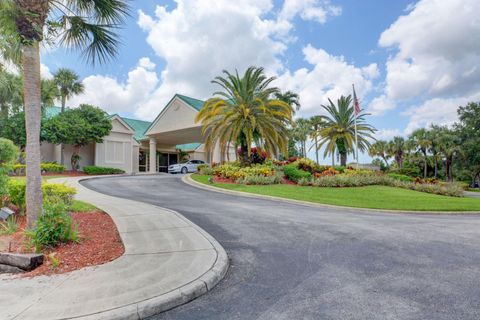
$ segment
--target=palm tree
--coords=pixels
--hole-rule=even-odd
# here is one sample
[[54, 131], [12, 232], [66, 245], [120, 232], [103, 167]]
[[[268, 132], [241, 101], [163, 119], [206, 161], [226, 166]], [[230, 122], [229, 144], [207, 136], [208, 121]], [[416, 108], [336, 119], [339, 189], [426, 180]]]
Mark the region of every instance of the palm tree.
[[385, 163], [385, 165], [388, 169], [389, 165], [388, 160], [390, 157], [389, 153], [388, 142], [383, 140], [378, 140], [370, 146], [369, 151], [369, 155], [372, 157], [380, 157]]
[[315, 153], [316, 159], [316, 163], [319, 164], [319, 155], [318, 140], [318, 136], [313, 133], [317, 132], [324, 124], [324, 122], [322, 117], [317, 115], [318, 116], [313, 116], [310, 118], [310, 122], [312, 126], [313, 132], [312, 130], [311, 135], [314, 140]]
[[205, 137], [205, 143], [207, 150], [211, 150], [215, 145], [224, 146], [231, 142], [240, 147], [239, 153], [241, 165], [247, 167], [250, 163], [250, 152], [253, 144], [271, 154], [275, 155], [280, 151], [285, 155], [287, 154], [288, 136], [288, 126], [292, 123], [293, 109], [288, 103], [273, 98], [280, 90], [275, 87], [270, 87], [271, 82], [276, 78], [266, 78], [263, 68], [249, 67], [241, 78], [238, 73], [232, 74], [227, 71], [223, 71], [226, 77], [218, 76], [211, 82], [218, 85], [224, 90], [215, 93], [213, 98], [208, 99], [197, 115], [195, 121], [203, 124], [202, 131]]
[[396, 163], [399, 169], [403, 167], [403, 162], [405, 153], [407, 148], [406, 143], [404, 138], [399, 136], [395, 136], [393, 140], [389, 142], [388, 147], [389, 154], [393, 156]]
[[[72, 70], [65, 68], [60, 68], [54, 74], [53, 80], [58, 90], [61, 100], [61, 113], [65, 112], [66, 101], [74, 95], [81, 94], [84, 90], [84, 86], [79, 80], [79, 76]], [[63, 166], [64, 162], [64, 146], [65, 145], [61, 144], [60, 158], [60, 162]]]
[[284, 102], [295, 108], [296, 112], [297, 111], [299, 110], [301, 106], [299, 98], [299, 95], [291, 91], [287, 91], [285, 92], [278, 92], [274, 95], [276, 99]]
[[21, 78], [0, 68], [0, 114], [3, 118], [7, 118], [11, 112], [15, 111], [14, 108], [19, 108], [22, 104], [22, 99]]
[[[319, 137], [318, 149], [325, 145], [324, 157], [337, 151], [340, 155], [341, 165], [346, 167], [347, 159], [347, 154], [355, 152], [355, 112], [352, 103], [352, 99], [350, 95], [346, 97], [341, 96], [336, 105], [329, 99], [329, 105], [322, 105], [329, 115], [321, 117], [325, 120], [325, 125], [316, 132], [313, 137]], [[360, 113], [357, 117], [357, 126], [358, 146], [361, 151], [367, 150], [370, 145], [370, 140], [375, 140], [372, 134], [377, 130], [365, 121], [366, 113]]]
[[429, 149], [431, 146], [431, 142], [428, 131], [426, 129], [422, 128], [414, 131], [410, 136], [410, 141], [412, 142], [413, 148], [414, 149], [415, 149], [422, 154], [424, 162], [424, 178], [428, 177], [427, 176], [427, 170], [428, 168], [427, 163], [428, 157], [427, 153]]
[[308, 139], [312, 132], [312, 127], [311, 123], [308, 119], [302, 118], [298, 118], [295, 122], [293, 127], [294, 133], [296, 139], [300, 144], [301, 155], [302, 157], [306, 157], [306, 143]]
[[444, 156], [445, 160], [445, 173], [446, 181], [453, 181], [452, 170], [454, 156], [460, 152], [460, 146], [459, 135], [455, 131], [445, 126], [443, 127], [439, 127], [437, 140], [440, 153]]
[[53, 80], [42, 79], [41, 82], [41, 102], [42, 106], [50, 106], [54, 104], [54, 102], [58, 96], [59, 92]]
[[[127, 0], [108, 0], [96, 1], [74, 0], [65, 1], [57, 0], [1, 0], [0, 5], [0, 33], [2, 37], [1, 46], [2, 56], [13, 60], [17, 62], [21, 61], [24, 84], [23, 88], [27, 137], [26, 151], [27, 177], [26, 202], [27, 208], [27, 227], [34, 227], [38, 216], [42, 211], [41, 175], [40, 166], [40, 125], [41, 113], [40, 58], [39, 51], [40, 43], [44, 40], [54, 43], [58, 43], [69, 48], [82, 50], [85, 58], [93, 64], [106, 62], [109, 58], [115, 55], [119, 44], [115, 30], [119, 28], [128, 12]], [[20, 50], [15, 52], [12, 48]]]
[[439, 133], [441, 130], [440, 126], [432, 125], [430, 130], [428, 131], [427, 132], [430, 143], [429, 151], [432, 155], [434, 162], [434, 177], [437, 178], [438, 176], [438, 164], [441, 159], [441, 158], [438, 139], [440, 134]]
[[65, 68], [60, 68], [54, 74], [54, 81], [58, 88], [61, 101], [61, 112], [63, 113], [65, 109], [66, 101], [74, 95], [77, 95], [84, 92], [84, 86], [79, 80], [79, 76], [72, 70]]

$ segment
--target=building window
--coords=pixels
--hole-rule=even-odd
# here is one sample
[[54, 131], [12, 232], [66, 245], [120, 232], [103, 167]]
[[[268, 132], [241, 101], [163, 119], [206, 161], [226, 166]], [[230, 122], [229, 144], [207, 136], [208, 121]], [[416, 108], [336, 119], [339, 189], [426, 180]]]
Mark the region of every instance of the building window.
[[125, 161], [125, 142], [109, 141], [105, 141], [105, 147], [106, 157], [105, 155], [106, 162], [111, 163], [124, 163]]

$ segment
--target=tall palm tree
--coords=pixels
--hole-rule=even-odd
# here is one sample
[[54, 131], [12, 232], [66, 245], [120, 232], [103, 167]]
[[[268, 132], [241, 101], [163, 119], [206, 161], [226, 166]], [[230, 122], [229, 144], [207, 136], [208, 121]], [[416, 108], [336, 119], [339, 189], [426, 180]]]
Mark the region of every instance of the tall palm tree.
[[[26, 153], [27, 175], [26, 203], [27, 207], [27, 227], [34, 227], [38, 216], [42, 211], [41, 175], [40, 166], [40, 125], [41, 113], [40, 58], [39, 51], [40, 43], [45, 40], [53, 44], [58, 43], [69, 48], [82, 50], [86, 60], [93, 64], [106, 62], [110, 58], [116, 54], [119, 43], [115, 30], [119, 28], [123, 22], [129, 8], [126, 0], [104, 0], [100, 1], [72, 0], [65, 1], [57, 0], [1, 0], [0, 5], [0, 33], [2, 37], [1, 46], [2, 56], [21, 63], [24, 82], [24, 102], [27, 137]], [[16, 53], [12, 48], [19, 49]]]
[[55, 100], [57, 99], [59, 92], [53, 80], [47, 79], [41, 79], [41, 102], [42, 106], [49, 106], [53, 105]]
[[[321, 105], [327, 112], [328, 116], [322, 116], [325, 121], [325, 125], [316, 132], [313, 137], [319, 137], [318, 149], [325, 145], [324, 157], [335, 152], [336, 149], [339, 154], [341, 165], [346, 167], [347, 159], [347, 155], [350, 153], [354, 154], [355, 150], [355, 112], [352, 103], [352, 99], [350, 95], [346, 97], [342, 95], [337, 101], [336, 105], [329, 99], [329, 105]], [[372, 134], [377, 130], [365, 121], [365, 117], [367, 114], [362, 112], [357, 117], [357, 126], [358, 146], [361, 151], [367, 150], [370, 145], [370, 140], [375, 140]]]
[[460, 152], [460, 142], [459, 135], [453, 130], [445, 126], [439, 128], [437, 141], [440, 152], [444, 157], [445, 159], [445, 173], [446, 181], [453, 181], [452, 169], [454, 157]]
[[[74, 95], [81, 94], [84, 90], [84, 86], [79, 80], [79, 76], [72, 70], [65, 68], [59, 68], [54, 74], [53, 80], [58, 89], [59, 95], [61, 99], [61, 113], [65, 112], [66, 101]], [[64, 146], [65, 145], [61, 144], [60, 158], [60, 162], [63, 166], [64, 162]]]
[[409, 138], [413, 145], [414, 149], [422, 154], [424, 162], [424, 178], [428, 177], [427, 176], [427, 171], [428, 167], [427, 165], [428, 155], [428, 151], [431, 146], [431, 142], [428, 131], [423, 128], [415, 130], [412, 134], [411, 133], [410, 138]]
[[301, 143], [300, 144], [301, 156], [306, 158], [306, 143], [309, 137], [312, 133], [312, 127], [311, 123], [308, 119], [302, 118], [298, 118], [295, 122], [293, 127], [296, 140]]
[[439, 133], [441, 130], [440, 126], [432, 125], [430, 130], [427, 131], [428, 137], [429, 141], [430, 139], [430, 144], [429, 151], [432, 155], [434, 162], [434, 177], [436, 178], [438, 177], [439, 165], [438, 166], [440, 159], [441, 161], [441, 156], [439, 146]]
[[249, 67], [243, 76], [239, 76], [238, 71], [233, 74], [223, 70], [224, 77], [218, 76], [211, 82], [220, 86], [223, 91], [216, 92], [213, 98], [208, 99], [197, 115], [195, 121], [203, 124], [202, 131], [205, 137], [205, 143], [207, 150], [211, 150], [215, 145], [224, 146], [231, 142], [240, 147], [239, 153], [241, 165], [246, 166], [250, 164], [250, 152], [253, 144], [271, 154], [276, 154], [280, 151], [285, 155], [287, 154], [288, 134], [288, 126], [292, 123], [293, 109], [288, 103], [273, 98], [279, 92], [278, 88], [269, 86], [275, 78], [266, 78], [263, 68]]
[[274, 95], [276, 99], [284, 102], [295, 108], [296, 111], [300, 110], [301, 107], [299, 95], [298, 94], [291, 91], [288, 91], [284, 92], [278, 92]]
[[0, 117], [7, 118], [10, 113], [15, 111], [14, 108], [19, 108], [22, 104], [22, 91], [21, 86], [22, 86], [20, 77], [14, 74], [8, 72], [0, 68]]
[[58, 88], [61, 101], [61, 112], [63, 113], [65, 109], [67, 99], [71, 98], [73, 95], [77, 95], [84, 92], [84, 85], [79, 80], [79, 76], [73, 70], [65, 68], [60, 68], [53, 74], [54, 78], [53, 79]]
[[389, 142], [388, 147], [389, 155], [390, 153], [393, 157], [396, 163], [398, 168], [402, 168], [403, 166], [403, 162], [404, 158], [407, 148], [406, 143], [404, 138], [399, 136], [395, 136], [393, 140]]
[[380, 157], [385, 163], [385, 165], [388, 169], [389, 165], [388, 160], [390, 157], [388, 145], [388, 142], [383, 140], [378, 140], [372, 144], [369, 149], [369, 155], [372, 157]]
[[317, 132], [324, 124], [324, 122], [322, 117], [317, 115], [318, 116], [313, 116], [310, 118], [310, 122], [312, 126], [312, 132], [310, 133], [314, 141], [315, 153], [316, 159], [316, 163], [319, 164], [319, 155], [318, 140], [318, 136], [313, 133]]

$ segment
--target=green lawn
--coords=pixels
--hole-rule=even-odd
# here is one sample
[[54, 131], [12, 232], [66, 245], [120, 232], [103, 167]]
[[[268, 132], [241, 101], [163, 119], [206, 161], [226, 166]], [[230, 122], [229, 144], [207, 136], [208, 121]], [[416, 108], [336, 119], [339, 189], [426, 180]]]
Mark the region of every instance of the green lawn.
[[77, 200], [73, 200], [73, 202], [69, 209], [70, 212], [90, 212], [95, 210], [98, 208], [93, 205], [92, 204]]
[[[283, 184], [266, 186], [230, 184], [226, 183], [213, 183], [215, 187], [251, 193], [319, 203], [333, 205], [364, 208], [415, 211], [480, 211], [480, 199], [468, 198], [459, 198], [436, 195], [403, 189], [384, 186], [373, 186], [349, 188], [326, 188], [302, 186], [288, 185]], [[191, 177], [196, 181], [207, 184], [209, 176], [195, 174]]]
[[[42, 179], [45, 180], [53, 179], [57, 178], [61, 178], [68, 177], [65, 175], [45, 175], [47, 176], [42, 176]], [[27, 178], [24, 176], [12, 176], [9, 178], [14, 179], [20, 180], [24, 180]]]

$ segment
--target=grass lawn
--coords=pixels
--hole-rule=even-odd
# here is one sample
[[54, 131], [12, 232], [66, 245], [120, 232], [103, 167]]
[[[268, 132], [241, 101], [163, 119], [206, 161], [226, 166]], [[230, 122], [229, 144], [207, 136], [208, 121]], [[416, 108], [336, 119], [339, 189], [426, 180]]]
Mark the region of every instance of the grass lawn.
[[92, 204], [77, 200], [73, 200], [73, 202], [69, 209], [70, 212], [90, 212], [95, 210], [98, 208], [93, 205]]
[[[289, 185], [283, 184], [262, 186], [260, 185], [246, 185], [223, 183], [214, 183], [215, 187], [232, 190], [304, 201], [333, 205], [364, 208], [379, 209], [415, 211], [480, 211], [480, 199], [450, 197], [424, 193], [410, 190], [383, 186], [372, 186], [349, 188], [327, 188], [303, 186]], [[209, 176], [194, 174], [191, 179], [205, 184], [209, 184], [208, 180]]]
[[[60, 178], [69, 177], [65, 175], [44, 175], [46, 176], [42, 176], [42, 180], [47, 180], [51, 179]], [[9, 178], [13, 179], [22, 180], [26, 180], [26, 177], [24, 176], [12, 176]]]

